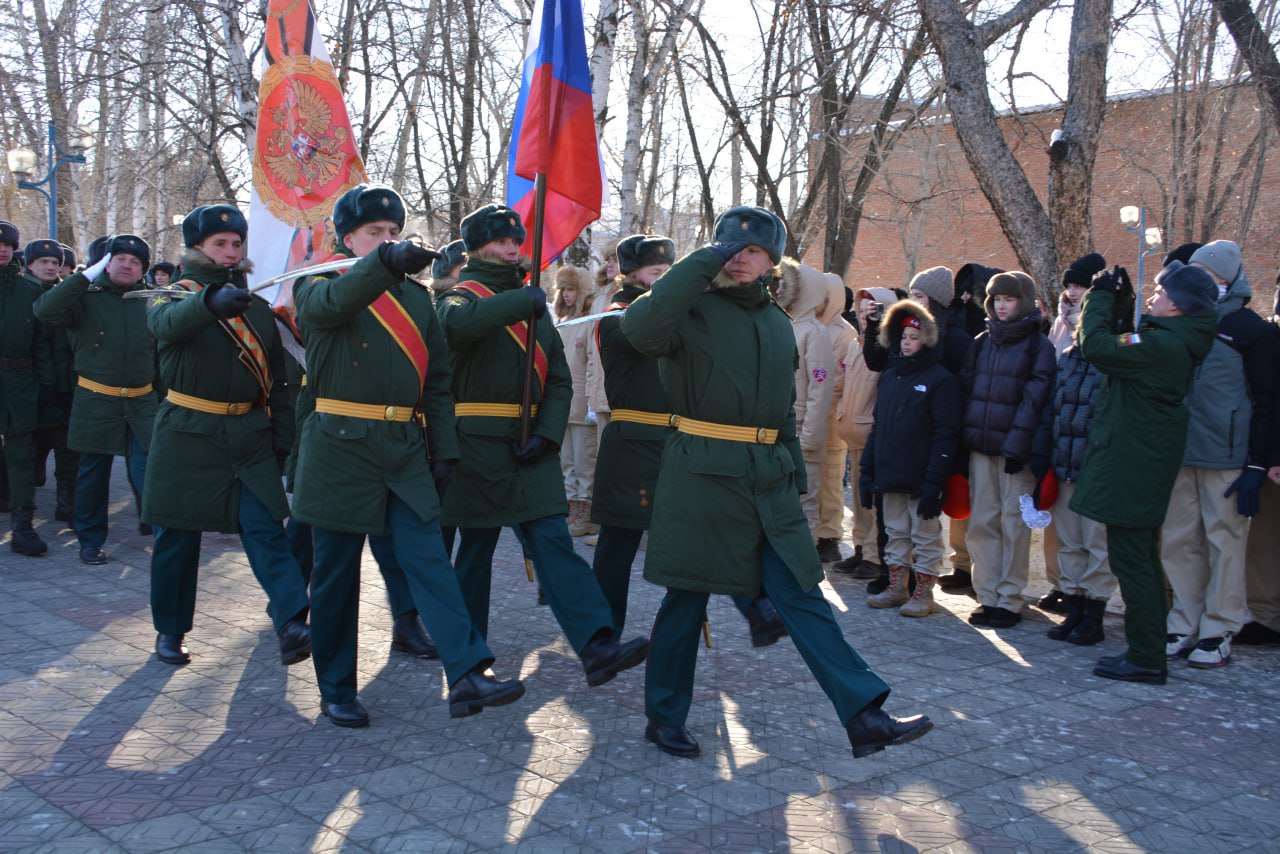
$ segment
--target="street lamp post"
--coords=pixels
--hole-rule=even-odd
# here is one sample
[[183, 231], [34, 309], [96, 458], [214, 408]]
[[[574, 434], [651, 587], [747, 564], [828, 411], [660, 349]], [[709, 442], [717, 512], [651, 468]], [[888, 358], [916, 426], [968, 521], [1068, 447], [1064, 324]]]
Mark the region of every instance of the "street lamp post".
[[1161, 230], [1157, 227], [1146, 227], [1145, 222], [1145, 207], [1133, 206], [1123, 206], [1120, 210], [1120, 219], [1128, 231], [1138, 235], [1137, 279], [1134, 315], [1134, 329], [1138, 328], [1143, 305], [1142, 294], [1145, 257], [1157, 251], [1163, 245]]
[[[36, 190], [48, 200], [49, 236], [58, 241], [57, 222], [57, 175], [59, 168], [68, 163], [85, 163], [86, 159], [81, 152], [89, 148], [93, 141], [92, 134], [83, 128], [75, 128], [66, 150], [58, 145], [56, 125], [51, 120], [48, 124], [48, 173], [39, 180], [29, 180], [34, 176], [37, 163], [36, 153], [26, 148], [15, 148], [7, 152], [7, 160], [10, 171], [18, 179], [17, 186], [22, 189]], [[48, 189], [43, 188], [48, 183]]]

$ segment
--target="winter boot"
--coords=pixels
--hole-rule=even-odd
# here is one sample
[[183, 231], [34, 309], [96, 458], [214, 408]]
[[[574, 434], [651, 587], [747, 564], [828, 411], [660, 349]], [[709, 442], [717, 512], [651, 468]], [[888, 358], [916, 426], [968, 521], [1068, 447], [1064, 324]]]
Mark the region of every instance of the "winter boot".
[[966, 594], [973, 593], [971, 570], [956, 567], [952, 573], [941, 578], [939, 585], [944, 592]]
[[835, 538], [824, 538], [817, 539], [816, 547], [821, 561], [826, 564], [831, 564], [841, 560], [841, 554], [839, 548], [839, 540]]
[[840, 573], [851, 573], [859, 567], [863, 561], [863, 553], [861, 545], [856, 545], [854, 549], [854, 554], [848, 558], [836, 561], [832, 566], [833, 570]]
[[591, 500], [584, 500], [579, 502], [581, 510], [581, 524], [584, 526], [586, 535], [590, 536], [598, 534], [599, 530], [599, 525], [591, 521]]
[[910, 599], [902, 606], [899, 612], [902, 616], [911, 617], [926, 617], [935, 610], [933, 591], [937, 578], [933, 575], [916, 571], [914, 574], [916, 583]]
[[897, 607], [906, 603], [910, 597], [908, 590], [908, 578], [911, 571], [907, 566], [892, 566], [888, 568], [889, 581], [887, 586], [883, 592], [871, 596], [866, 600], [869, 606], [877, 608]]
[[1103, 620], [1107, 602], [1103, 600], [1090, 599], [1082, 596], [1085, 600], [1082, 620], [1066, 639], [1070, 643], [1077, 645], [1094, 645], [1104, 640]]
[[75, 480], [70, 478], [57, 480], [56, 487], [55, 521], [70, 522], [74, 503], [74, 494]]
[[877, 567], [877, 575], [866, 585], [866, 592], [870, 595], [878, 594], [884, 591], [889, 585], [889, 571], [886, 567], [879, 565], [871, 564]]
[[767, 596], [760, 596], [748, 608], [745, 615], [748, 621], [752, 646], [758, 648], [770, 646], [782, 637], [787, 636], [788, 632], [776, 610]]
[[570, 506], [570, 512], [567, 521], [569, 530], [571, 537], [581, 537], [587, 534], [585, 522], [585, 515], [583, 511], [583, 506], [585, 502], [571, 499], [569, 502]]
[[32, 525], [33, 513], [33, 507], [19, 507], [12, 510], [12, 534], [11, 547], [14, 552], [28, 556], [41, 556], [47, 552], [47, 545], [34, 530]]
[[1067, 640], [1080, 624], [1084, 618], [1087, 597], [1080, 594], [1066, 595], [1066, 603], [1068, 607], [1066, 618], [1062, 623], [1048, 630], [1047, 635], [1050, 639], [1059, 640]]

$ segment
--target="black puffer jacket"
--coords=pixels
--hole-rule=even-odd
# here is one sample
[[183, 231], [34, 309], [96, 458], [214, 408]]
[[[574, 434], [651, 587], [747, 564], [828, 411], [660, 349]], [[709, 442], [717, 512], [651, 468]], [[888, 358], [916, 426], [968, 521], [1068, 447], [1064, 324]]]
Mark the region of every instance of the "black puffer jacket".
[[1045, 421], [1051, 423], [1052, 435], [1052, 463], [1057, 479], [1063, 482], [1074, 482], [1078, 479], [1088, 444], [1093, 419], [1095, 398], [1104, 381], [1104, 375], [1084, 358], [1078, 345], [1072, 344], [1058, 360], [1054, 394], [1051, 406], [1046, 408]]
[[[955, 375], [960, 376], [966, 354], [974, 341], [962, 327], [953, 323], [947, 308], [930, 298], [928, 308], [937, 325], [940, 344], [939, 360], [941, 365]], [[879, 343], [879, 322], [869, 321], [867, 329], [863, 336], [863, 356], [868, 368], [873, 371], [883, 371], [889, 363], [889, 350]]]
[[961, 376], [965, 397], [963, 440], [971, 451], [992, 456], [1001, 456], [1025, 464], [1030, 461], [1036, 432], [1041, 426], [1043, 411], [1050, 401], [1056, 371], [1054, 347], [1040, 332], [1041, 312], [1034, 310], [1020, 318], [1006, 322], [988, 320], [988, 330], [976, 339], [966, 356]]

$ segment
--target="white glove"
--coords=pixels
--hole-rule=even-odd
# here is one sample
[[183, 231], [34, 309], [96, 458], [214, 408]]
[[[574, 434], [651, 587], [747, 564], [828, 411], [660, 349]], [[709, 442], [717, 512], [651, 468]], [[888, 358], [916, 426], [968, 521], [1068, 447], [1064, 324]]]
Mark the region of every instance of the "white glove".
[[106, 253], [100, 260], [90, 267], [86, 268], [84, 272], [85, 277], [91, 282], [99, 276], [106, 268], [112, 257], [111, 253]]

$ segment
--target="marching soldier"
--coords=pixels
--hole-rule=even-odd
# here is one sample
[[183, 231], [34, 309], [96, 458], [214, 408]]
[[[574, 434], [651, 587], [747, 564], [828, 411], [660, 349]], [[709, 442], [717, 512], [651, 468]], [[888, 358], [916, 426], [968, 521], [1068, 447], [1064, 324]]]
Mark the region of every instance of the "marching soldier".
[[796, 345], [788, 317], [772, 302], [767, 289], [786, 243], [783, 221], [763, 208], [737, 207], [717, 218], [713, 243], [683, 258], [626, 310], [621, 329], [635, 348], [652, 358], [662, 358], [662, 379], [679, 431], [668, 444], [656, 490], [644, 577], [668, 588], [654, 623], [652, 659], [646, 672], [646, 738], [673, 756], [696, 756], [701, 749], [684, 725], [692, 700], [698, 637], [709, 592], [754, 596], [763, 589], [769, 595], [804, 660], [837, 709], [856, 757], [919, 738], [932, 727], [925, 716], [896, 721], [880, 709], [890, 690], [847, 643], [818, 587], [824, 573], [799, 502], [806, 485], [794, 414]]
[[108, 534], [108, 501], [111, 470], [114, 456], [126, 456], [130, 481], [136, 492], [144, 482], [147, 456], [158, 399], [155, 389], [155, 341], [146, 325], [146, 301], [138, 299], [124, 300], [124, 294], [141, 286], [151, 256], [148, 244], [135, 235], [116, 235], [105, 242], [102, 256], [82, 273], [72, 275], [38, 298], [35, 315], [43, 322], [68, 329], [74, 351], [78, 385], [69, 422], [68, 446], [81, 454], [76, 486], [73, 524], [79, 543], [82, 562], [101, 565], [109, 559], [103, 549]]
[[313, 657], [322, 698], [321, 711], [340, 727], [367, 727], [369, 716], [356, 695], [356, 649], [361, 551], [367, 534], [386, 535], [408, 579], [413, 598], [434, 635], [449, 685], [450, 716], [461, 717], [520, 699], [525, 689], [519, 680], [499, 681], [487, 670], [495, 658], [468, 613], [439, 532], [440, 495], [445, 493], [458, 452], [451, 398], [449, 357], [428, 291], [406, 277], [424, 269], [437, 254], [407, 241], [396, 242], [406, 218], [402, 198], [390, 188], [360, 185], [344, 193], [334, 208], [333, 221], [341, 252], [353, 258], [351, 268], [338, 278], [308, 278], [295, 288], [298, 319], [306, 337], [309, 391], [315, 396], [315, 412], [304, 421], [297, 464], [294, 510], [299, 520], [314, 526], [315, 564], [312, 583]]
[[[649, 528], [663, 450], [674, 426], [659, 374], [658, 361], [637, 351], [626, 338], [618, 316], [609, 316], [599, 319], [597, 338], [612, 418], [605, 428], [597, 461], [592, 519], [601, 526], [592, 569], [611, 609], [616, 632], [625, 623], [631, 568], [644, 532]], [[623, 239], [616, 248], [622, 287], [613, 296], [609, 311], [623, 310], [651, 287], [675, 260], [675, 243], [666, 237], [638, 234]], [[766, 596], [733, 596], [734, 603], [748, 619], [753, 647], [767, 647], [786, 634], [786, 629]]]
[[143, 517], [157, 529], [151, 567], [151, 604], [159, 660], [179, 666], [191, 660], [183, 638], [193, 625], [202, 531], [238, 532], [251, 568], [266, 593], [284, 665], [300, 662], [310, 655], [306, 586], [287, 544], [282, 523], [290, 511], [280, 480], [281, 465], [293, 441], [294, 424], [288, 398], [283, 349], [270, 305], [245, 289], [247, 220], [231, 204], [196, 207], [183, 221], [185, 253], [177, 288], [196, 294], [193, 298], [156, 300], [146, 320], [157, 341], [162, 380], [169, 391], [157, 414], [144, 489]]
[[546, 297], [541, 288], [521, 288], [524, 272], [517, 263], [526, 231], [516, 211], [492, 203], [467, 216], [461, 224], [468, 257], [458, 285], [440, 300], [440, 316], [454, 361], [453, 384], [461, 458], [444, 505], [444, 523], [461, 529], [456, 568], [470, 612], [481, 634], [487, 635], [493, 554], [502, 525], [516, 527], [528, 552], [546, 601], [583, 665], [589, 686], [600, 685], [646, 659], [649, 642], [641, 637], [620, 645], [607, 604], [586, 563], [574, 550], [566, 522], [568, 507], [558, 450], [566, 429], [573, 388], [560, 337], [551, 322], [538, 325], [535, 345], [534, 422], [528, 442], [520, 444], [519, 415], [528, 318], [546, 315]]
[[19, 246], [19, 231], [12, 223], [0, 221], [0, 432], [4, 439], [4, 461], [8, 502], [11, 508], [12, 533], [11, 550], [24, 556], [41, 556], [47, 552], [47, 546], [33, 528], [34, 485], [32, 465], [40, 413], [43, 407], [51, 405], [53, 374], [49, 337], [33, 315], [33, 304], [40, 293], [40, 286], [24, 276], [14, 256]]
[[[73, 352], [67, 329], [48, 327], [45, 331], [49, 338], [54, 382], [42, 402], [35, 449], [34, 484], [42, 487], [46, 481], [47, 457], [53, 451], [55, 463], [56, 500], [54, 518], [59, 521], [71, 521], [76, 473], [79, 461], [78, 455], [67, 447], [67, 432], [76, 381]], [[25, 250], [27, 280], [36, 285], [40, 294], [57, 284], [66, 269], [66, 247], [49, 238], [27, 243]]]

